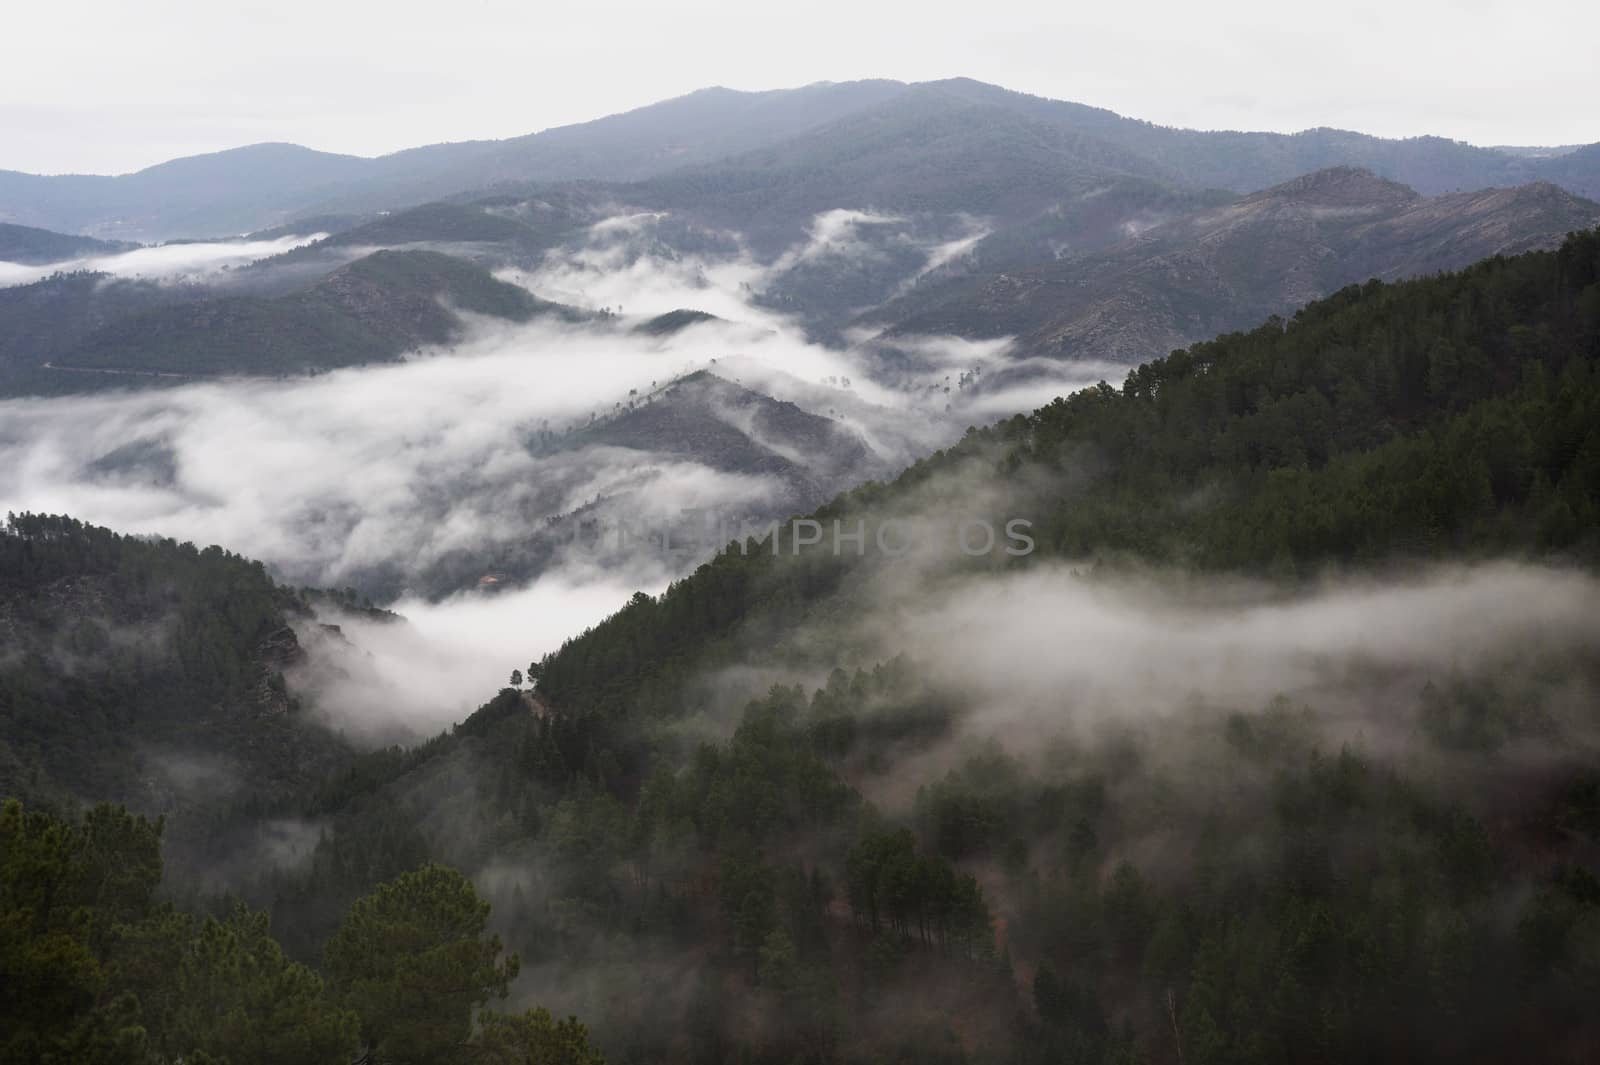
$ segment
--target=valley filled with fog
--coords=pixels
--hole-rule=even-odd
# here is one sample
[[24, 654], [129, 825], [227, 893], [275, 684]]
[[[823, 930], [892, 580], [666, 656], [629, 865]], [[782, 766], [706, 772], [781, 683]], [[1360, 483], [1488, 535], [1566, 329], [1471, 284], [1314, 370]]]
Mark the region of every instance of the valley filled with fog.
[[0, 173], [0, 1061], [152, 1065], [1229, 1065], [1240, 1062], [1591, 1062], [1600, 1042], [1600, 308], [1600, 144], [1495, 149], [1437, 136], [1181, 129], [965, 79], [829, 82], [754, 92], [712, 87], [573, 126], [362, 157], [262, 142], [116, 175]]
[[[130, 533], [229, 546], [291, 584], [344, 589], [401, 614], [408, 624], [361, 631], [352, 641], [375, 680], [364, 701], [387, 704], [418, 737], [461, 718], [514, 666], [548, 651], [607, 615], [636, 591], [656, 594], [724, 546], [864, 480], [885, 478], [979, 424], [1086, 383], [1093, 366], [1072, 365], [1016, 390], [981, 391], [981, 371], [1000, 365], [1007, 342], [919, 336], [901, 342], [909, 356], [889, 375], [864, 351], [812, 340], [790, 316], [756, 303], [752, 294], [800, 267], [841, 269], [885, 254], [853, 234], [895, 220], [836, 210], [817, 217], [806, 238], [764, 265], [749, 255], [685, 256], [653, 242], [654, 215], [606, 218], [529, 269], [503, 268], [500, 277], [543, 298], [598, 315], [586, 321], [516, 324], [472, 316], [458, 341], [408, 354], [404, 361], [270, 380], [234, 377], [58, 398], [0, 400], [0, 509], [73, 515]], [[234, 284], [221, 269], [312, 243], [315, 238], [153, 248], [111, 256], [94, 268], [175, 282], [210, 277]], [[684, 378], [714, 374], [732, 394], [695, 395], [695, 414], [723, 422], [739, 442], [684, 443], [668, 429], [615, 441], [606, 428], [682, 398]], [[842, 456], [814, 451], [763, 416], [776, 404], [792, 404], [847, 445]], [[960, 251], [934, 244], [904, 281], [905, 285]], [[650, 321], [682, 309], [703, 313], [663, 334]], [[302, 671], [309, 678], [340, 671], [329, 663]]]

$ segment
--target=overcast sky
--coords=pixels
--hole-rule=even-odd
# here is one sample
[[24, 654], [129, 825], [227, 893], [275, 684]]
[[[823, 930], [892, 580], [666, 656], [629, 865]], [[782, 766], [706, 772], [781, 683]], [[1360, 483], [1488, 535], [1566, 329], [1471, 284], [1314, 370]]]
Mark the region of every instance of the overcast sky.
[[1104, 106], [1134, 117], [1187, 127], [1293, 130], [1326, 124], [1390, 136], [1434, 133], [1482, 144], [1552, 144], [1600, 141], [1600, 5], [1590, 0], [1397, 0], [1314, 5], [1233, 0], [1080, 4], [1062, 0], [869, 3], [855, 0], [803, 2], [458, 0], [449, 4], [160, 0], [60, 0], [7, 6], [0, 74], [0, 168], [44, 172], [125, 172], [172, 157], [262, 141], [293, 141], [321, 149], [369, 155], [436, 141], [511, 136], [604, 115], [714, 84], [753, 90], [868, 77], [920, 80], [963, 75], [1042, 95]]

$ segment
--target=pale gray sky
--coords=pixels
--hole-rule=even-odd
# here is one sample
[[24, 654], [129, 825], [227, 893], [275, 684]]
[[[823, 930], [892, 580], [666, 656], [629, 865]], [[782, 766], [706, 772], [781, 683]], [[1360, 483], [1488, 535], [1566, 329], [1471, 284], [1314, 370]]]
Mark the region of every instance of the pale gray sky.
[[365, 156], [436, 141], [511, 136], [600, 116], [714, 84], [753, 90], [873, 76], [917, 80], [963, 75], [1042, 95], [1085, 102], [1169, 125], [1290, 131], [1325, 124], [1390, 136], [1434, 133], [1482, 144], [1551, 144], [1600, 141], [1600, 5], [1590, 0], [1397, 0], [1311, 5], [1255, 0], [1116, 0], [1092, 6], [1057, 0], [873, 4], [865, 0], [811, 0], [807, 2], [458, 0], [448, 4], [314, 0], [61, 0], [9, 6], [2, 23], [7, 41], [0, 64], [0, 170], [123, 172], [182, 155], [273, 139]]

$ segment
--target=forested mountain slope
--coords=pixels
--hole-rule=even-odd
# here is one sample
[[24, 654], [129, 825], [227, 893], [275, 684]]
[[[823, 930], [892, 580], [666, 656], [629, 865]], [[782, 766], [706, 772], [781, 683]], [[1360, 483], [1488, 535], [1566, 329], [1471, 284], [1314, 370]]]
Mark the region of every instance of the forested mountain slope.
[[269, 917], [234, 902], [200, 915], [178, 907], [161, 894], [163, 825], [104, 803], [80, 815], [62, 816], [8, 798], [0, 803], [0, 921], [8, 933], [0, 942], [0, 1060], [19, 1063], [69, 1061], [77, 1065], [167, 1065], [171, 1063], [219, 1062], [345, 1065], [351, 1060], [604, 1065], [577, 1019], [557, 1020], [541, 1008], [510, 1015], [478, 1007], [504, 998], [519, 964], [485, 928], [490, 910], [460, 873], [437, 866], [420, 867], [358, 900], [346, 914], [321, 972], [288, 959], [271, 934]]
[[66, 392], [86, 387], [82, 379], [41, 370], [42, 365], [65, 354], [101, 329], [139, 313], [158, 308], [201, 301], [212, 295], [209, 289], [195, 284], [164, 284], [154, 281], [112, 278], [100, 273], [79, 271], [54, 275], [31, 284], [0, 288], [0, 392], [11, 394]]
[[645, 596], [531, 667], [535, 692], [504, 691], [447, 737], [370, 757], [324, 789], [306, 812], [333, 825], [304, 871], [263, 884], [291, 950], [313, 950], [360, 890], [429, 856], [477, 872], [543, 998], [581, 1009], [614, 1060], [1186, 1061], [1587, 1059], [1600, 1038], [1586, 1005], [1600, 961], [1600, 761], [1594, 743], [1600, 663], [1593, 571], [1600, 554], [1600, 233], [1584, 233], [1554, 251], [1491, 259], [1452, 276], [1350, 287], [1284, 320], [1195, 346], [967, 438], [887, 484], [857, 488], [815, 514], [818, 525], [926, 531], [949, 518], [1027, 518], [1035, 552], [912, 552], [792, 547], [804, 524], [723, 554], [655, 600]]
[[261, 566], [219, 549], [126, 537], [63, 517], [13, 514], [0, 534], [0, 712], [0, 795], [64, 804], [116, 801], [148, 814], [169, 813], [186, 843], [206, 834], [202, 826], [224, 823], [230, 808], [281, 804], [350, 758], [346, 745], [306, 712], [285, 685], [284, 673], [303, 657], [292, 623], [310, 618], [305, 600], [273, 583]]
[[[1215, 569], [1282, 567], [1308, 575], [1327, 562], [1376, 561], [1393, 557], [1558, 550], [1595, 560], [1600, 443], [1593, 366], [1600, 329], [1600, 232], [1572, 235], [1558, 251], [1487, 260], [1457, 274], [1413, 282], [1351, 286], [1283, 320], [1194, 346], [1132, 370], [1121, 389], [1104, 384], [969, 435], [960, 445], [918, 463], [890, 485], [867, 484], [833, 501], [819, 516], [870, 516], [948, 472], [963, 475], [971, 464], [1018, 486], [1005, 497], [1042, 527], [1041, 552], [1069, 558], [1123, 553]], [[728, 590], [769, 584], [764, 575], [793, 569], [806, 579], [851, 565], [850, 559], [786, 563], [783, 552], [730, 550], [676, 587], [660, 602], [662, 635], [699, 643], [673, 607], [709, 618], [741, 618], [759, 605]], [[597, 634], [574, 642], [551, 662], [544, 689], [559, 703], [563, 676], [609, 686], [619, 675], [590, 657], [606, 644]], [[639, 654], [636, 638], [627, 658], [645, 669], [656, 656]], [[1052, 473], [1041, 485], [1026, 473]]]
[[[1228, 1062], [1243, 1060], [1588, 1061], [1600, 1037], [1588, 1006], [1600, 964], [1600, 759], [1594, 710], [1600, 686], [1600, 233], [1587, 232], [1554, 251], [1487, 260], [1455, 275], [1350, 287], [1286, 320], [1214, 339], [969, 436], [888, 483], [865, 485], [702, 568], [529, 665], [534, 690], [505, 690], [445, 736], [352, 759], [303, 724], [273, 678], [292, 649], [280, 628], [301, 602], [226, 552], [128, 540], [63, 519], [17, 518], [0, 544], [9, 657], [2, 668], [9, 792], [57, 801], [109, 793], [176, 810], [219, 780], [192, 747], [218, 749], [244, 787], [214, 829], [225, 835], [243, 808], [317, 827], [302, 859], [231, 872], [233, 886], [272, 913], [272, 931], [247, 912], [201, 927], [154, 904], [153, 829], [107, 810], [67, 822], [9, 806], [0, 817], [0, 902], [20, 934], [0, 945], [0, 972], [66, 974], [43, 943], [78, 957], [59, 1015], [0, 995], [16, 1053], [106, 1043], [128, 1061], [136, 1006], [161, 1061], [212, 1042], [179, 1006], [201, 992], [238, 1005], [240, 1061], [269, 1061], [287, 1031], [317, 1032], [316, 1060], [412, 1038], [448, 1038], [450, 1058], [488, 1037], [587, 1045], [582, 1029], [553, 1033], [548, 1015], [471, 1019], [512, 977], [472, 885], [428, 862], [446, 862], [471, 875], [522, 970], [516, 996], [582, 1015], [611, 1061]], [[392, 1005], [405, 973], [465, 956], [485, 959], [437, 1015]], [[952, 519], [1004, 527], [1020, 516], [1033, 552], [1006, 535], [974, 553], [942, 540]], [[88, 925], [35, 901], [50, 886], [95, 899]], [[271, 993], [235, 983], [246, 972], [276, 973]], [[834, 520], [865, 538], [834, 551]]]

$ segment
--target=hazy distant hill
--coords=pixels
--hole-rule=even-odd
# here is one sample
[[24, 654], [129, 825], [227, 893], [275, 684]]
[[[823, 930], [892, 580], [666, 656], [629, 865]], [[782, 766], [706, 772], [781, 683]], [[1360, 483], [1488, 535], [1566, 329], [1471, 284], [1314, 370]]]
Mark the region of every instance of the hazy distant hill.
[[431, 145], [368, 160], [282, 144], [263, 144], [171, 161], [127, 176], [48, 176], [0, 171], [0, 220], [67, 231], [150, 240], [177, 236], [230, 235], [282, 224], [297, 215], [330, 211], [368, 213], [508, 184], [579, 180], [633, 182], [674, 174], [660, 192], [675, 202], [707, 205], [714, 196], [731, 217], [759, 210], [872, 205], [882, 195], [911, 210], [1001, 210], [1066, 187], [1090, 174], [1114, 174], [1195, 192], [1217, 188], [1246, 192], [1332, 165], [1361, 165], [1430, 194], [1546, 179], [1584, 195], [1600, 195], [1600, 150], [1592, 146], [1552, 156], [1479, 148], [1436, 137], [1390, 140], [1320, 128], [1297, 134], [1189, 131], [1158, 126], [1079, 104], [1043, 99], [964, 79], [908, 85], [889, 81], [862, 81], [753, 93], [714, 88], [593, 121], [506, 140]]
[[361, 247], [426, 242], [503, 242], [518, 240], [527, 233], [529, 227], [517, 221], [490, 213], [478, 207], [443, 203], [431, 203], [411, 209], [392, 213], [343, 231], [326, 239], [328, 244]]
[[[520, 501], [526, 509], [523, 536], [497, 545], [476, 544], [442, 555], [423, 572], [399, 576], [381, 572], [362, 576], [361, 587], [397, 592], [403, 587], [429, 597], [443, 597], [467, 588], [518, 587], [563, 561], [563, 552], [578, 551], [591, 563], [616, 566], [619, 573], [638, 561], [642, 543], [666, 530], [671, 550], [691, 560], [714, 552], [742, 527], [758, 528], [808, 510], [848, 486], [890, 473], [893, 466], [840, 421], [755, 391], [710, 372], [700, 371], [667, 383], [647, 395], [629, 398], [612, 412], [568, 433], [535, 433], [528, 446], [549, 463], [543, 476], [531, 479]], [[661, 509], [654, 472], [672, 467], [745, 477], [748, 491], [723, 510]], [[573, 510], [552, 514], [546, 504], [568, 496], [557, 467], [566, 459], [579, 464], [591, 460], [634, 475], [613, 479], [606, 491]]]
[[391, 359], [419, 346], [443, 343], [459, 335], [462, 325], [456, 309], [521, 322], [546, 313], [573, 316], [574, 311], [535, 298], [522, 288], [497, 280], [480, 267], [434, 251], [378, 251], [335, 271], [305, 289], [279, 297], [223, 296], [158, 307], [109, 322], [60, 354], [56, 372], [93, 371], [189, 375], [293, 373]]
[[483, 202], [433, 202], [380, 215], [341, 229], [314, 243], [303, 245], [251, 265], [245, 275], [270, 286], [283, 267], [297, 268], [287, 272], [291, 277], [304, 270], [330, 270], [348, 260], [351, 255], [370, 249], [428, 245], [489, 262], [532, 264], [543, 253], [600, 217], [588, 196], [574, 195], [564, 197], [551, 195], [537, 200], [510, 204]]
[[[1180, 215], [1284, 182], [1319, 169], [1353, 165], [1430, 194], [1528, 183], [1544, 177], [1580, 194], [1600, 196], [1600, 150], [1583, 149], [1552, 158], [1526, 158], [1436, 138], [1389, 140], [1341, 131], [1315, 130], [1296, 135], [1189, 131], [1156, 126], [1083, 105], [1037, 98], [964, 79], [910, 85], [889, 100], [776, 144], [702, 166], [686, 168], [625, 188], [628, 198], [738, 229], [770, 251], [797, 239], [817, 212], [845, 208], [911, 215], [967, 213], [993, 230], [973, 254], [996, 265], [1084, 255]], [[856, 306], [872, 301], [856, 281]]]
[[[738, 256], [754, 246], [774, 265], [749, 295], [759, 303], [794, 316], [818, 339], [842, 343], [852, 323], [888, 328], [891, 335], [1019, 336], [1018, 353], [1131, 361], [1295, 308], [1353, 281], [1427, 274], [1493, 255], [1551, 246], [1568, 232], [1600, 222], [1600, 208], [1548, 183], [1430, 197], [1364, 170], [1334, 167], [1244, 197], [1193, 191], [1125, 172], [1139, 160], [1092, 138], [1058, 132], [938, 85], [734, 163], [625, 186], [576, 186], [429, 204], [374, 216], [320, 241], [232, 271], [212, 289], [61, 277], [0, 291], [0, 389], [46, 393], [141, 382], [125, 374], [284, 373], [385, 359], [458, 336], [459, 319], [443, 304], [516, 321], [553, 309], [487, 272], [506, 264], [534, 268], [551, 250], [604, 247], [609, 256]], [[647, 220], [596, 236], [592, 224], [621, 211]], [[829, 209], [840, 200], [878, 205], [871, 211]], [[669, 316], [643, 329], [669, 331], [682, 323]], [[58, 368], [117, 371], [118, 380]], [[730, 242], [725, 227], [743, 228], [744, 242]], [[924, 136], [902, 136], [915, 119]]]
[[709, 467], [730, 472], [777, 475], [790, 482], [798, 493], [818, 497], [826, 490], [837, 490], [872, 472], [871, 453], [858, 436], [829, 419], [743, 387], [704, 370], [677, 381], [650, 402], [638, 404], [572, 437], [571, 446], [601, 444], [691, 458]]
[[129, 250], [137, 245], [126, 242], [105, 241], [25, 226], [0, 223], [0, 261], [36, 265], [45, 265], [94, 254], [108, 254]]
[[1334, 167], [1159, 226], [1097, 254], [930, 286], [874, 313], [871, 318], [892, 323], [891, 334], [955, 334], [971, 337], [1017, 336], [1019, 353], [1138, 362], [1200, 338], [1236, 329], [1274, 314], [1282, 315], [1353, 282], [1417, 276], [1460, 267], [1484, 257], [1556, 246], [1565, 234], [1600, 224], [1600, 206], [1547, 184], [1430, 197], [1361, 169]]
[[157, 307], [195, 302], [210, 297], [210, 290], [193, 284], [161, 284], [154, 281], [112, 278], [100, 273], [81, 271], [47, 278], [28, 285], [0, 287], [0, 394], [70, 391], [92, 386], [93, 382], [40, 370], [41, 364], [62, 358], [88, 338], [111, 323]]
[[1544, 179], [1592, 198], [1600, 199], [1600, 144], [1591, 144], [1551, 157], [1539, 159], [1539, 174]]
[[755, 93], [712, 88], [595, 121], [504, 140], [451, 143], [415, 148], [372, 159], [326, 153], [286, 144], [262, 144], [176, 160], [132, 174], [116, 176], [42, 176], [0, 170], [0, 218], [61, 229], [150, 239], [199, 234], [231, 235], [281, 224], [295, 214], [316, 207], [365, 210], [402, 206], [507, 181], [556, 181], [577, 178], [627, 180], [749, 149], [825, 122], [899, 91], [899, 83], [867, 81]]
[[274, 240], [295, 236], [306, 237], [319, 234], [336, 235], [370, 221], [369, 215], [349, 213], [327, 213], [301, 216], [285, 223], [246, 234], [246, 239], [254, 241]]
[[1569, 165], [1557, 168], [1555, 158], [1530, 158], [1526, 152], [1509, 152], [1431, 136], [1391, 139], [1331, 128], [1316, 128], [1293, 134], [1178, 129], [1122, 116], [1108, 110], [1022, 94], [965, 78], [930, 83], [953, 97], [994, 105], [1112, 143], [1196, 185], [1247, 191], [1286, 181], [1297, 175], [1337, 165], [1361, 166], [1427, 194], [1518, 183], [1562, 173], [1570, 180], [1559, 182], [1587, 195], [1600, 194], [1600, 170], [1594, 160], [1561, 156]]
[[130, 174], [116, 176], [82, 175], [42, 176], [0, 170], [0, 220], [97, 235], [150, 241], [183, 237], [236, 235], [278, 224], [324, 197], [342, 182], [349, 182], [370, 166], [371, 160], [319, 152], [291, 144], [261, 144], [179, 159]]
[[1185, 185], [1183, 176], [1111, 143], [1012, 108], [966, 99], [937, 85], [913, 85], [886, 102], [774, 145], [702, 167], [684, 169], [645, 183], [644, 199], [667, 208], [689, 207], [737, 229], [780, 230], [826, 209], [843, 207], [945, 213], [965, 211], [1011, 219], [1029, 216], [1058, 201], [1087, 192], [1110, 180], [1132, 178], [1172, 186]]
[[506, 182], [527, 181], [555, 182], [579, 179], [627, 181], [733, 154], [794, 135], [891, 98], [904, 88], [898, 81], [870, 80], [841, 83], [818, 83], [794, 89], [749, 92], [713, 87], [611, 116], [504, 140], [435, 145], [406, 150], [377, 160], [376, 173], [351, 195], [392, 194], [433, 196]]
[[681, 308], [658, 315], [635, 327], [635, 332], [656, 336], [665, 336], [677, 333], [692, 326], [706, 322], [719, 320], [716, 316], [703, 311]]

